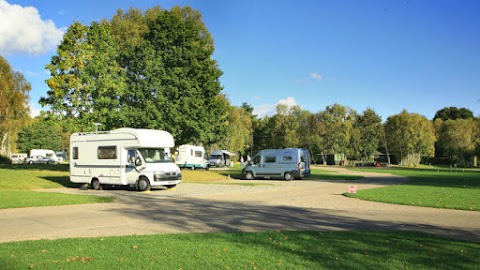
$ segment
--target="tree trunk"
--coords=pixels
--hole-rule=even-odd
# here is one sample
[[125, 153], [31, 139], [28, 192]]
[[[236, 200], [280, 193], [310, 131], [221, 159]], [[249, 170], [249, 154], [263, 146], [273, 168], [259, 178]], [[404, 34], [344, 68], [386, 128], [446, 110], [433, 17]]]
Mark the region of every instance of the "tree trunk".
[[6, 132], [3, 137], [2, 140], [0, 151], [0, 154], [7, 155], [6, 143], [7, 141], [8, 136], [8, 132]]
[[322, 152], [321, 154], [323, 163], [323, 165], [327, 165], [327, 155]]

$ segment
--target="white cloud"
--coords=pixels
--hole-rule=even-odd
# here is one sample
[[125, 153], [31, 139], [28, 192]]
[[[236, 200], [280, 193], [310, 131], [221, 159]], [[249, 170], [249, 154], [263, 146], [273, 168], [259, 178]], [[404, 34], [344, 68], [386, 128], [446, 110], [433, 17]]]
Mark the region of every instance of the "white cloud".
[[271, 116], [275, 114], [275, 104], [262, 104], [264, 105], [260, 105], [254, 106], [253, 114], [256, 115], [257, 115], [261, 118], [262, 118], [268, 115], [269, 116]]
[[285, 99], [279, 100], [276, 105], [283, 104], [283, 105], [287, 105], [287, 106], [289, 109], [294, 106], [297, 106], [298, 105], [296, 101], [293, 97], [288, 97]]
[[311, 78], [317, 80], [322, 80], [323, 78], [323, 76], [315, 72], [312, 72], [310, 75]]
[[16, 53], [41, 54], [50, 50], [57, 46], [62, 39], [63, 35], [63, 30], [56, 27], [53, 21], [49, 20], [42, 20], [38, 11], [35, 7], [23, 7], [19, 5], [12, 5], [5, 1], [0, 0], [0, 53], [7, 53], [5, 54]]
[[287, 105], [288, 109], [289, 109], [294, 106], [298, 105], [296, 101], [293, 97], [287, 97], [287, 98], [279, 100], [277, 103], [273, 104], [265, 104], [254, 106], [253, 115], [257, 115], [261, 118], [265, 117], [266, 116], [272, 116], [276, 114], [276, 106], [280, 104]]
[[39, 116], [40, 116], [40, 112], [43, 111], [30, 103], [30, 116], [33, 118]]

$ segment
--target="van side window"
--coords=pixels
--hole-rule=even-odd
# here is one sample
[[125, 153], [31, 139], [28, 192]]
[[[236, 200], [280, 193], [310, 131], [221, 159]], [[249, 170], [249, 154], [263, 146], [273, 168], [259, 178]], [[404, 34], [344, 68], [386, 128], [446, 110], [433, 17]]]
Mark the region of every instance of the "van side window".
[[275, 163], [276, 161], [276, 157], [274, 156], [266, 156], [265, 159], [265, 163]]
[[292, 161], [293, 159], [293, 157], [291, 156], [283, 156], [283, 161]]
[[73, 156], [73, 159], [78, 159], [79, 157], [79, 151], [78, 147], [73, 147], [73, 154], [72, 152]]
[[97, 153], [98, 159], [116, 159], [117, 157], [117, 147], [115, 146], [99, 146], [97, 150]]
[[202, 156], [202, 151], [195, 151], [195, 157], [202, 157], [203, 155]]
[[136, 151], [134, 150], [128, 150], [127, 157], [127, 162], [130, 163], [135, 163], [135, 157]]

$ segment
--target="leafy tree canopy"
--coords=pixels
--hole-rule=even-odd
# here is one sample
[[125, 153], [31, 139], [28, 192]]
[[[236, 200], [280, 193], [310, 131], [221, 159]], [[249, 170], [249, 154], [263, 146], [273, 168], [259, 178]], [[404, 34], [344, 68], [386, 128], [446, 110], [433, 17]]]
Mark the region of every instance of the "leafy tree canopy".
[[473, 113], [471, 110], [464, 108], [450, 107], [446, 107], [436, 112], [434, 117], [433, 120], [437, 119], [441, 119], [445, 121], [451, 119], [451, 120], [462, 119], [473, 119], [474, 117]]
[[51, 73], [51, 78], [47, 80], [50, 90], [47, 97], [41, 99], [41, 105], [49, 105], [52, 109], [51, 117], [70, 120], [78, 130], [92, 130], [94, 121], [102, 123], [104, 130], [125, 127], [162, 129], [171, 132], [178, 144], [190, 142], [209, 144], [219, 141], [225, 136], [222, 130], [227, 117], [228, 106], [220, 95], [222, 89], [219, 80], [222, 73], [212, 56], [214, 51], [213, 39], [203, 23], [199, 12], [189, 7], [175, 7], [170, 10], [155, 7], [144, 12], [132, 8], [126, 13], [120, 10], [110, 21], [94, 22], [90, 25], [83, 25], [77, 22], [70, 26], [57, 52], [47, 67]]
[[20, 72], [14, 71], [6, 60], [0, 55], [0, 144], [0, 154], [5, 155], [14, 150], [17, 132], [20, 126], [24, 124], [26, 120], [30, 119], [29, 112], [29, 105], [28, 103], [31, 86]]

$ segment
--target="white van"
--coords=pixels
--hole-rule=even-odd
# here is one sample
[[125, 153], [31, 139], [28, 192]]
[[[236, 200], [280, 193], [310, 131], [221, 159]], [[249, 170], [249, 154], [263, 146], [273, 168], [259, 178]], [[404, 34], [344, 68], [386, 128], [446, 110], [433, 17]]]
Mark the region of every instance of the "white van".
[[168, 156], [170, 148], [174, 147], [174, 140], [171, 134], [165, 131], [145, 129], [122, 128], [110, 131], [87, 133], [75, 133], [71, 135], [70, 146], [70, 181], [74, 183], [89, 183], [93, 189], [101, 189], [102, 185], [115, 185], [130, 186], [142, 191], [155, 187], [163, 187], [171, 188], [181, 183], [181, 171]]
[[180, 145], [176, 150], [176, 154], [175, 163], [181, 168], [190, 168], [193, 170], [200, 168], [208, 170], [209, 168], [209, 162], [205, 158], [205, 151], [204, 147], [200, 146], [190, 145]]
[[282, 178], [286, 180], [301, 179], [310, 175], [310, 157], [308, 149], [294, 148], [287, 148], [285, 149], [272, 149], [262, 150], [257, 153], [249, 164], [242, 170], [242, 174], [245, 179], [250, 180], [258, 177], [271, 178]]
[[226, 150], [216, 150], [212, 152], [208, 161], [209, 162], [209, 166], [213, 167], [214, 166], [219, 167], [223, 166], [227, 166], [227, 167], [231, 165], [230, 157], [234, 155], [234, 154]]

